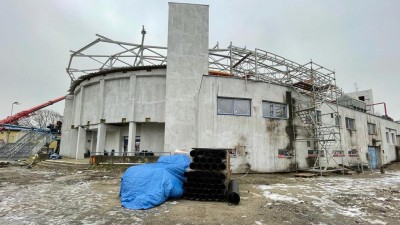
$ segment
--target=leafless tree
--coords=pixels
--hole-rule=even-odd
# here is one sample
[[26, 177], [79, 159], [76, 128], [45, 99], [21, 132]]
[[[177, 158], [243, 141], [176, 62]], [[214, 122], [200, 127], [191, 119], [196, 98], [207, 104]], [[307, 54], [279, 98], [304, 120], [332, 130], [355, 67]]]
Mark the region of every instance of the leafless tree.
[[18, 121], [18, 124], [22, 126], [32, 127], [41, 128], [46, 128], [49, 124], [54, 124], [58, 121], [62, 121], [62, 115], [59, 113], [55, 111], [47, 109], [44, 109], [37, 111], [34, 113], [29, 117], [23, 118]]

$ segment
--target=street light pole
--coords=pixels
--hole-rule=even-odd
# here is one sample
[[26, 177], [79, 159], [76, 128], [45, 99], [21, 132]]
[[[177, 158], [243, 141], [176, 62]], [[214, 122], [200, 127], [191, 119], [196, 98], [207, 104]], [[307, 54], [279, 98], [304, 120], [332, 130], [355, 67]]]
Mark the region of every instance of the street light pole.
[[18, 102], [14, 102], [12, 103], [11, 112], [11, 117], [13, 114], [13, 106], [16, 105], [21, 104]]
[[[11, 113], [10, 116], [14, 115], [13, 114], [13, 106], [16, 105], [21, 104], [18, 102], [13, 102], [12, 105], [11, 109]], [[7, 145], [9, 143], [10, 131], [10, 127], [9, 127], [7, 135], [7, 143], [6, 141]]]

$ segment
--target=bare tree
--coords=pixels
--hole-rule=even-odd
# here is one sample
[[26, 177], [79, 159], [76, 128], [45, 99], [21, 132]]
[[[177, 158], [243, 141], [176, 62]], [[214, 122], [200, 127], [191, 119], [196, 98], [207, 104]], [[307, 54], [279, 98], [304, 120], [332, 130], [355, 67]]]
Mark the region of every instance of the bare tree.
[[59, 113], [55, 111], [47, 109], [43, 109], [33, 113], [30, 117], [23, 118], [18, 121], [18, 124], [22, 126], [32, 127], [41, 128], [46, 128], [49, 124], [54, 124], [58, 121], [62, 121], [62, 115]]

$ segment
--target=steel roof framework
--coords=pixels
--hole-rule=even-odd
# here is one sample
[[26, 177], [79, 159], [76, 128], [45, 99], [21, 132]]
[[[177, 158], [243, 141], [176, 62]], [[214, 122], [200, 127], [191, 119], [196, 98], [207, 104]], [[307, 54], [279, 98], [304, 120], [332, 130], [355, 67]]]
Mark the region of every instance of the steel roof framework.
[[[341, 143], [340, 128], [334, 125], [322, 123], [319, 121], [317, 113], [323, 104], [327, 104], [331, 112], [325, 114], [338, 116], [337, 98], [342, 94], [341, 90], [336, 84], [335, 72], [313, 62], [310, 62], [303, 65], [280, 56], [261, 49], [250, 50], [246, 48], [236, 47], [231, 44], [226, 48], [220, 48], [218, 44], [209, 50], [209, 70], [226, 75], [277, 84], [291, 87], [297, 98], [293, 107], [293, 117], [303, 124], [303, 126], [308, 132], [310, 136], [309, 140], [319, 143], [314, 147], [325, 154], [329, 162], [328, 155], [331, 153], [341, 149]], [[167, 65], [167, 47], [144, 45], [144, 39], [146, 32], [143, 27], [142, 34], [142, 44], [136, 44], [118, 41], [96, 34], [97, 39], [77, 51], [72, 51], [68, 66], [66, 70], [72, 81], [74, 81], [81, 76], [96, 72], [107, 70], [119, 67], [129, 67], [163, 65]], [[93, 54], [89, 53], [89, 50], [100, 44], [105, 44], [110, 46], [115, 49], [113, 53]], [[84, 60], [94, 62], [93, 66], [89, 67], [88, 64], [83, 63], [82, 66], [76, 66], [80, 60]], [[311, 117], [311, 124], [308, 118]], [[322, 160], [318, 157], [317, 161]]]

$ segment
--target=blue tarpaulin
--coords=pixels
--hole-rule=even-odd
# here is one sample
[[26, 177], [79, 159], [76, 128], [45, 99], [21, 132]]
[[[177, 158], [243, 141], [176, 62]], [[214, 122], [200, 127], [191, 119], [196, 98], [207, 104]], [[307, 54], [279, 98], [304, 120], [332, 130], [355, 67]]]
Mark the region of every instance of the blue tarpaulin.
[[166, 156], [160, 157], [156, 163], [151, 163], [128, 168], [121, 178], [120, 199], [123, 207], [131, 209], [148, 209], [161, 204], [169, 198], [173, 198], [180, 197], [183, 193], [183, 184], [185, 180], [184, 173], [188, 167], [191, 161], [187, 155], [175, 155], [171, 156]]

